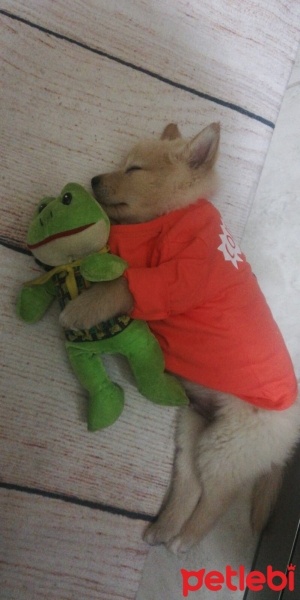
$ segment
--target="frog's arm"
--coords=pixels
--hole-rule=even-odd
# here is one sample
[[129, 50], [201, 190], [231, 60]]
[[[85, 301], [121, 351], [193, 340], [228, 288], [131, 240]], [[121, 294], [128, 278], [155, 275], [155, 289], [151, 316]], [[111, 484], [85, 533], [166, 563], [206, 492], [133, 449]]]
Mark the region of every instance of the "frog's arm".
[[17, 315], [23, 320], [28, 323], [34, 323], [40, 320], [52, 302], [55, 296], [55, 291], [53, 282], [50, 280], [43, 284], [29, 285], [24, 285], [17, 298]]
[[93, 254], [85, 258], [81, 263], [80, 272], [85, 279], [92, 282], [105, 281], [116, 279], [122, 275], [128, 266], [128, 263], [119, 257], [109, 253], [105, 254]]

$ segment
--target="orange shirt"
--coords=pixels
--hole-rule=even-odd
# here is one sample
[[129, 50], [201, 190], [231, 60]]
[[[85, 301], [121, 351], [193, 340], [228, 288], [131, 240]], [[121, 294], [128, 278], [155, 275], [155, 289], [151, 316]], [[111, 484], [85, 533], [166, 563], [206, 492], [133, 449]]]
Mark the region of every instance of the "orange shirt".
[[110, 248], [112, 252], [121, 256], [130, 265], [125, 274], [135, 302], [132, 317], [147, 321], [163, 350], [167, 369], [188, 379], [213, 389], [233, 394], [261, 408], [281, 410], [291, 405], [297, 396], [297, 384], [292, 364], [281, 334], [248, 263], [225, 226], [217, 209], [206, 200], [200, 200], [195, 204], [172, 212], [146, 223], [127, 225], [115, 225], [111, 227]]

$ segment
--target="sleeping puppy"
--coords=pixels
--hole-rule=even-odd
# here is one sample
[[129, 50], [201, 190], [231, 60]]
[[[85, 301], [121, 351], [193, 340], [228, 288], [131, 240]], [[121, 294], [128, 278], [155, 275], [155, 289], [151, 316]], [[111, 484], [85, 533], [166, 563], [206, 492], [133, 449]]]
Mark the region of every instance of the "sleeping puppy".
[[226, 509], [238, 490], [248, 482], [253, 482], [252, 527], [259, 531], [265, 524], [276, 499], [282, 476], [282, 470], [300, 435], [300, 416], [295, 375], [285, 344], [246, 259], [214, 206], [207, 200], [213, 193], [216, 183], [215, 167], [220, 137], [220, 124], [212, 123], [191, 140], [183, 140], [176, 125], [168, 125], [159, 140], [146, 140], [136, 145], [126, 158], [120, 171], [93, 177], [92, 186], [96, 198], [106, 211], [112, 223], [110, 245], [112, 252], [121, 255], [130, 265], [124, 276], [114, 281], [97, 284], [69, 304], [60, 316], [63, 327], [88, 327], [118, 314], [130, 313], [133, 317], [146, 320], [162, 346], [168, 370], [178, 375], [186, 389], [192, 404], [178, 412], [175, 461], [170, 489], [157, 520], [148, 527], [144, 537], [150, 544], [165, 543], [173, 552], [184, 551], [203, 537]]

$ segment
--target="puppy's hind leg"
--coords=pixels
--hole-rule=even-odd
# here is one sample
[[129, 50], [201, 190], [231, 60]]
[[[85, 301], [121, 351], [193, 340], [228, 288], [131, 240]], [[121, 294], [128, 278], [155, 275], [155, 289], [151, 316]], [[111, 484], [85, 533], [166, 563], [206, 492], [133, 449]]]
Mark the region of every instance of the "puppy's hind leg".
[[175, 459], [171, 484], [167, 496], [166, 500], [156, 521], [148, 527], [144, 535], [144, 539], [150, 544], [168, 543], [172, 538], [178, 534], [184, 524], [189, 518], [198, 502], [202, 492], [201, 484], [199, 475], [196, 469], [195, 458], [196, 449], [199, 442], [199, 437], [207, 424], [206, 420], [191, 408], [182, 408], [180, 412], [177, 425]]
[[[200, 499], [188, 521], [184, 523], [180, 533], [168, 542], [167, 547], [176, 554], [180, 552], [186, 552], [192, 546], [202, 539], [211, 529], [219, 517], [225, 512], [237, 491], [238, 487], [234, 485], [230, 471], [223, 468], [207, 477], [205, 471], [202, 477], [203, 492]], [[211, 462], [211, 467], [213, 470], [216, 465]]]
[[[205, 430], [200, 439], [198, 450], [197, 464], [203, 488], [202, 496], [189, 520], [184, 524], [179, 534], [167, 546], [174, 552], [185, 551], [200, 540], [209, 531], [220, 516], [224, 513], [232, 499], [245, 483], [258, 480], [258, 478], [271, 471], [274, 463], [279, 467], [284, 465], [299, 435], [298, 407], [294, 406], [284, 411], [266, 411], [254, 408], [241, 401], [228, 397], [227, 401], [216, 413], [214, 422]], [[277, 483], [280, 477], [280, 469], [276, 467]], [[266, 515], [268, 511], [264, 508], [262, 512]]]

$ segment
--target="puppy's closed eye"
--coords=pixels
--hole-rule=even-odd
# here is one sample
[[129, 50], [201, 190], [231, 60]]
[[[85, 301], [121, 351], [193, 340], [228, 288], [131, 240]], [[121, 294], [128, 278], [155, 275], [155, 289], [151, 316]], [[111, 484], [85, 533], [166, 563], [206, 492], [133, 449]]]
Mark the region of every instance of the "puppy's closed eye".
[[135, 165], [133, 165], [129, 167], [125, 170], [125, 174], [127, 174], [138, 170], [142, 170], [142, 167]]

